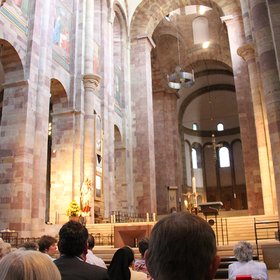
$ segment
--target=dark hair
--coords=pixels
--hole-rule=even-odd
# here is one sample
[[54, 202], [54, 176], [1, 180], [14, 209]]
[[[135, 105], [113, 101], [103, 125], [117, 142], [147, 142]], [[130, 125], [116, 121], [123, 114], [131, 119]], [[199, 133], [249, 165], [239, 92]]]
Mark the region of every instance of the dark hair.
[[38, 249], [38, 244], [35, 242], [32, 241], [28, 241], [24, 243], [19, 246], [19, 248], [24, 248], [26, 250], [32, 250], [37, 251]]
[[198, 216], [184, 212], [170, 214], [156, 223], [151, 233], [147, 255], [146, 262], [148, 270], [151, 276], [156, 280], [182, 279], [189, 280], [201, 280], [206, 278], [210, 270], [210, 267], [216, 255], [216, 242], [214, 232], [207, 222]]
[[95, 240], [92, 234], [89, 234], [88, 239], [88, 249], [92, 250], [94, 248], [95, 244]]
[[61, 254], [64, 254], [70, 256], [80, 256], [86, 248], [87, 244], [88, 235], [88, 231], [81, 223], [73, 221], [70, 221], [65, 224], [62, 227], [59, 232], [59, 235], [58, 248]]
[[39, 251], [41, 252], [45, 252], [45, 250], [48, 250], [50, 246], [51, 246], [56, 243], [57, 243], [57, 239], [56, 239], [53, 237], [48, 235], [44, 235], [39, 239], [38, 243], [39, 247]]
[[144, 238], [140, 240], [138, 244], [139, 250], [140, 253], [143, 258], [145, 252], [148, 248], [149, 244], [149, 240], [148, 238]]
[[126, 246], [117, 250], [113, 256], [112, 260], [108, 269], [108, 273], [111, 280], [130, 280], [130, 276], [131, 276], [130, 272], [129, 267], [132, 263], [134, 259], [134, 253], [130, 247]]

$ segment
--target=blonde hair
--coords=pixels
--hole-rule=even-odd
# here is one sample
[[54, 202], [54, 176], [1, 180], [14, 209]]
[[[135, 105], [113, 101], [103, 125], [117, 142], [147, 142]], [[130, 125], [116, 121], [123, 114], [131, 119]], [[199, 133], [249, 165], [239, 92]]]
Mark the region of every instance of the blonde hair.
[[1, 241], [0, 244], [0, 259], [3, 258], [3, 257], [11, 252], [11, 247], [10, 243], [8, 243]]
[[51, 260], [47, 255], [40, 252], [28, 250], [20, 249], [9, 254], [3, 258], [0, 262], [0, 272], [1, 270], [0, 280], [6, 280], [4, 279], [15, 280], [43, 280], [48, 279], [57, 280], [61, 280], [61, 276], [59, 271], [55, 264]]

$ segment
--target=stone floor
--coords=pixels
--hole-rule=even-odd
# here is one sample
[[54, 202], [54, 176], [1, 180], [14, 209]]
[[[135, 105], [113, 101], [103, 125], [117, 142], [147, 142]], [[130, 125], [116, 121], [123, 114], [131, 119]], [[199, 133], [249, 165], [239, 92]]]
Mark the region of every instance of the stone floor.
[[269, 280], [280, 280], [280, 270], [278, 269], [274, 269], [272, 270], [268, 270]]

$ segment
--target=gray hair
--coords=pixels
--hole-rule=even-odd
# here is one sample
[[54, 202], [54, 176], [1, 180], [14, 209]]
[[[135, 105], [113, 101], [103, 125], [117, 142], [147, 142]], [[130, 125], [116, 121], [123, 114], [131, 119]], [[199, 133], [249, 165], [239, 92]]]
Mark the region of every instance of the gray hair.
[[243, 262], [247, 262], [253, 259], [253, 248], [251, 244], [249, 242], [245, 241], [239, 241], [234, 247], [234, 254], [238, 261]]
[[48, 279], [57, 280], [61, 280], [61, 276], [59, 271], [57, 267], [47, 255], [37, 251], [21, 249], [18, 249], [5, 256], [0, 263], [0, 269], [1, 273], [0, 276], [0, 280], [6, 280], [4, 279], [15, 280], [21, 279], [24, 280], [43, 280]]

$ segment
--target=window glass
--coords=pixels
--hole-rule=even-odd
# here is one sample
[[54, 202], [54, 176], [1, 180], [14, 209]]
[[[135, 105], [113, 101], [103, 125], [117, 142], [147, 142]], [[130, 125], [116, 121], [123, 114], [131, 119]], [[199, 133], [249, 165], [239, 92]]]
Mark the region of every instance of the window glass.
[[208, 20], [207, 18], [203, 16], [199, 16], [194, 19], [192, 23], [193, 35], [194, 44], [201, 44], [207, 41], [209, 41], [209, 33]]
[[229, 149], [227, 147], [223, 147], [219, 149], [219, 160], [220, 166], [221, 168], [225, 167], [229, 167], [230, 166]]
[[192, 161], [193, 169], [197, 169], [198, 168], [197, 161], [197, 153], [196, 149], [192, 148]]
[[218, 123], [217, 126], [217, 130], [219, 131], [223, 131], [224, 129], [224, 125], [222, 123]]
[[198, 130], [198, 125], [195, 123], [192, 124], [192, 129], [194, 130]]

